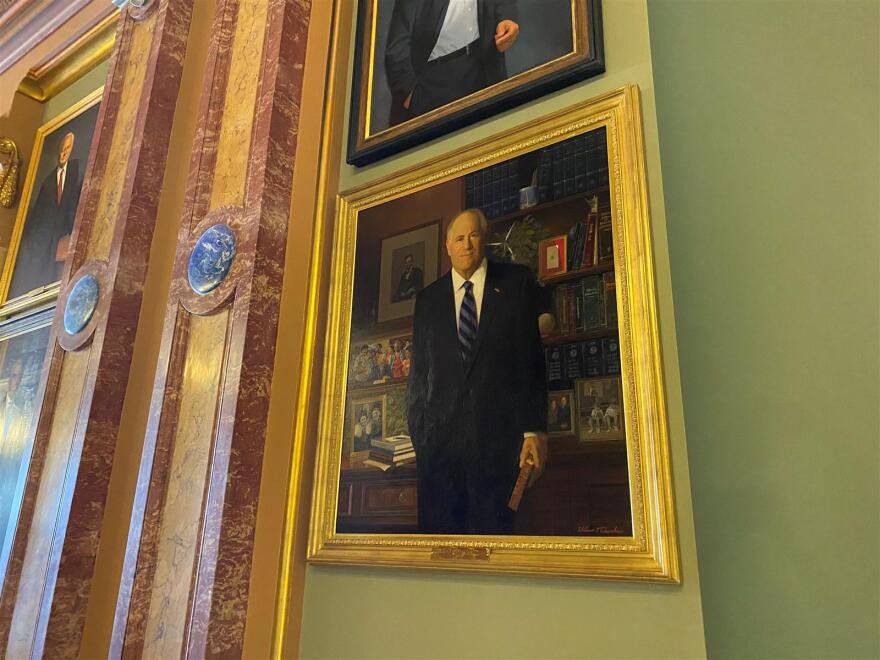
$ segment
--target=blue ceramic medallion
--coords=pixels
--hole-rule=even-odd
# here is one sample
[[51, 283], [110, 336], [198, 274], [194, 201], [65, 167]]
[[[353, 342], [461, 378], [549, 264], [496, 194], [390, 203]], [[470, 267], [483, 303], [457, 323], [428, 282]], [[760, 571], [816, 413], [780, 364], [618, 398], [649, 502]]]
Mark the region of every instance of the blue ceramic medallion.
[[235, 235], [229, 226], [224, 224], [217, 224], [208, 228], [198, 239], [192, 250], [188, 266], [188, 278], [191, 288], [196, 292], [203, 295], [208, 293], [220, 285], [227, 276], [231, 268], [236, 252], [236, 240]]
[[100, 286], [97, 279], [94, 275], [88, 274], [81, 277], [73, 286], [66, 302], [63, 318], [64, 330], [71, 335], [75, 335], [84, 329], [91, 319], [99, 300]]

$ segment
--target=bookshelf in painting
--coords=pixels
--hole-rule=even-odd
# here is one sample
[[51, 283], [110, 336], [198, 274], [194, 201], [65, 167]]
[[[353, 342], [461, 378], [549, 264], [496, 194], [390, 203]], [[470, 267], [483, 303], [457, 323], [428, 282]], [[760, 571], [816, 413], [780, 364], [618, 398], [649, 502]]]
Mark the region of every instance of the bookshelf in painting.
[[[629, 535], [632, 531], [620, 381], [620, 358], [606, 130], [602, 127], [466, 175], [464, 207], [480, 207], [488, 218], [490, 256], [529, 265], [536, 273], [549, 396], [550, 452], [547, 471], [524, 500], [519, 523], [521, 533], [561, 535]], [[565, 258], [556, 260], [553, 274], [542, 272], [540, 249], [543, 240], [558, 247], [565, 237]]]

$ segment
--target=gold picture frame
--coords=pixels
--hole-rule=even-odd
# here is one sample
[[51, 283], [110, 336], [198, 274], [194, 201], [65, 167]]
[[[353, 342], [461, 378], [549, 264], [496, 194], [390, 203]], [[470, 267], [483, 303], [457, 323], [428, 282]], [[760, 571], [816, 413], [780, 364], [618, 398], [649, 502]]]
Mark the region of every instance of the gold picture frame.
[[[34, 216], [35, 204], [39, 201], [40, 193], [55, 168], [51, 161], [58, 156], [49, 152], [52, 146], [57, 148], [65, 128], [75, 129], [76, 134], [69, 158], [77, 163], [76, 178], [80, 185], [75, 191], [77, 201], [81, 192], [103, 91], [102, 86], [38, 128], [34, 145], [23, 187], [6, 259], [0, 277], [0, 306], [4, 315], [57, 298], [60, 282], [61, 261], [57, 267], [59, 277], [31, 286], [21, 272], [16, 270], [22, 255], [23, 240], [27, 240], [26, 227]], [[62, 196], [68, 195], [74, 177], [67, 173], [68, 178], [62, 186]], [[34, 268], [46, 268], [52, 264], [33, 264]], [[76, 203], [71, 210], [75, 217]]]
[[[653, 271], [652, 242], [646, 190], [644, 150], [638, 87], [628, 86], [485, 140], [459, 152], [340, 195], [337, 199], [330, 296], [308, 558], [311, 562], [326, 564], [359, 564], [502, 573], [533, 574], [678, 583], [680, 579], [679, 554], [669, 452], [668, 429]], [[630, 521], [624, 532], [598, 521], [584, 526], [584, 535], [535, 534], [531, 535], [430, 535], [388, 527], [389, 532], [338, 532], [340, 516], [347, 517], [346, 529], [351, 529], [351, 480], [342, 485], [342, 442], [345, 426], [351, 318], [359, 212], [425, 191], [507, 159], [555, 145], [597, 129], [607, 136], [607, 155], [610, 180], [604, 187], [613, 223], [618, 323], [626, 436], [622, 445]], [[412, 492], [412, 474], [401, 471], [400, 481]], [[341, 486], [348, 488], [342, 512], [338, 509]], [[599, 452], [603, 443], [582, 443]]]

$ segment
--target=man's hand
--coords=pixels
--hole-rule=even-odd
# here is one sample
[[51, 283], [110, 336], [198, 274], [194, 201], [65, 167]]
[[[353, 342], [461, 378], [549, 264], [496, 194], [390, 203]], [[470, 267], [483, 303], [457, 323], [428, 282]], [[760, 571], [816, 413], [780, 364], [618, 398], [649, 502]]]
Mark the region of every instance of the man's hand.
[[524, 439], [519, 460], [519, 467], [522, 468], [528, 463], [534, 467], [529, 483], [529, 487], [540, 477], [543, 472], [546, 465], [547, 453], [547, 438], [546, 434], [537, 434], [533, 435], [527, 435]]
[[403, 107], [408, 110], [410, 107], [412, 100], [413, 92], [410, 92], [410, 93], [407, 97], [403, 103]]
[[495, 45], [497, 50], [502, 53], [508, 50], [514, 43], [518, 37], [519, 31], [519, 27], [517, 23], [511, 20], [506, 19], [499, 22], [496, 28], [495, 37]]

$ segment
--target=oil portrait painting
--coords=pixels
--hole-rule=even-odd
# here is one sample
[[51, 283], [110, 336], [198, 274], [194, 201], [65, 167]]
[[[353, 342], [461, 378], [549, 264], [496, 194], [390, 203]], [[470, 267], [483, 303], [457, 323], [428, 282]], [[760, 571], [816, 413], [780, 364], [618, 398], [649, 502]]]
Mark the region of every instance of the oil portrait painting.
[[35, 407], [43, 360], [48, 346], [51, 315], [42, 312], [36, 322], [30, 317], [0, 325], [0, 540], [0, 571], [5, 571], [11, 549], [24, 489], [31, 446], [31, 429], [34, 422]]
[[352, 104], [352, 125], [349, 162], [361, 165], [545, 93], [604, 71], [601, 31], [601, 9], [599, 0], [361, 0], [358, 25], [355, 82]]
[[99, 96], [93, 95], [94, 99], [64, 112], [39, 129], [23, 193], [10, 247], [8, 262], [4, 269], [5, 300], [19, 297], [56, 282], [60, 279], [70, 243], [70, 238], [83, 184], [88, 157], [99, 109]]
[[[583, 574], [614, 570], [624, 575], [675, 579], [668, 549], [675, 530], [655, 516], [670, 503], [651, 499], [671, 491], [664, 465], [665, 421], [657, 370], [639, 367], [658, 361], [656, 318], [647, 312], [653, 301], [643, 248], [629, 249], [625, 237], [639, 237], [647, 225], [640, 194], [637, 89], [626, 88], [419, 168], [340, 195], [335, 237], [333, 307], [330, 313], [310, 556], [314, 561]], [[549, 246], [556, 252], [551, 264], [541, 255]]]

